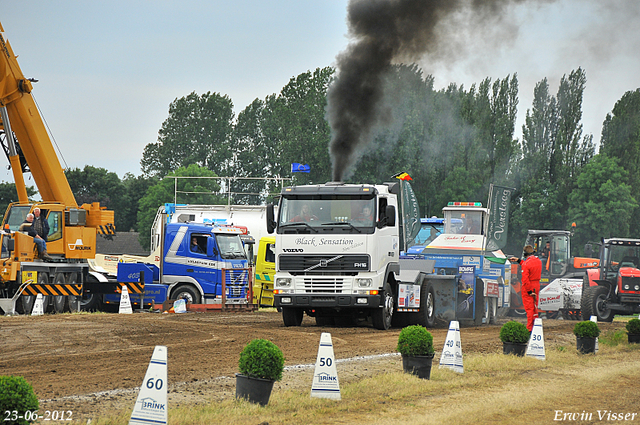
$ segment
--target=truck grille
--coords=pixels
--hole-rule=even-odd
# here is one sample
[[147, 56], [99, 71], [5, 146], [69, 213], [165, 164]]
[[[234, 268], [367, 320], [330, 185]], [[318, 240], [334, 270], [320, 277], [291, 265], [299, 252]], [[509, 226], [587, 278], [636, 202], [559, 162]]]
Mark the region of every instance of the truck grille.
[[294, 275], [299, 274], [325, 274], [329, 273], [333, 274], [352, 275], [370, 270], [370, 259], [368, 255], [279, 255], [279, 270], [289, 272]]
[[303, 289], [307, 293], [322, 293], [326, 294], [328, 293], [341, 294], [343, 287], [343, 279], [336, 278], [310, 277], [306, 277], [302, 279]]

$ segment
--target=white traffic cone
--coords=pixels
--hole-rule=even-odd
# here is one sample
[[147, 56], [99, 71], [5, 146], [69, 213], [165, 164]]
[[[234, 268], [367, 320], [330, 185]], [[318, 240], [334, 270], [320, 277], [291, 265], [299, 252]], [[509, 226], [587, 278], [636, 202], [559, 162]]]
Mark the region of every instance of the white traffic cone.
[[131, 314], [133, 313], [130, 299], [128, 291], [128, 289], [126, 286], [122, 286], [122, 290], [120, 302], [119, 307], [119, 314]]
[[530, 337], [525, 355], [528, 356], [534, 357], [540, 360], [546, 360], [544, 342], [543, 328], [542, 323], [542, 319], [536, 318], [534, 321], [534, 325]]
[[[597, 324], [597, 316], [590, 316], [590, 321], [591, 321]], [[598, 337], [596, 337], [595, 344], [595, 353], [599, 352], [598, 351]]]
[[341, 396], [333, 348], [331, 337], [331, 333], [322, 333], [320, 341], [311, 390], [311, 397], [325, 398], [341, 400]]
[[167, 424], [168, 415], [167, 396], [167, 346], [156, 346], [153, 353], [145, 376], [140, 389], [129, 423], [131, 425]]
[[40, 292], [36, 297], [31, 314], [33, 316], [35, 316], [44, 315], [43, 296]]
[[458, 321], [451, 321], [442, 353], [439, 366], [440, 368], [445, 367], [449, 368], [454, 371], [459, 373], [463, 373], [463, 358], [461, 346], [460, 330]]

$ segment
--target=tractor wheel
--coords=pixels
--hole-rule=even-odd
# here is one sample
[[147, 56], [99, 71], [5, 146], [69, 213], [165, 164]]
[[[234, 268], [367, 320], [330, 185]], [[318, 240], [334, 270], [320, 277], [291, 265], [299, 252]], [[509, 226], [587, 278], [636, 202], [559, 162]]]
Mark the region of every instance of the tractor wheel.
[[394, 310], [394, 299], [390, 284], [386, 282], [383, 287], [384, 293], [383, 306], [372, 311], [372, 323], [375, 329], [384, 330], [388, 330], [391, 326], [392, 319]]
[[302, 322], [303, 318], [304, 310], [297, 308], [286, 307], [288, 308], [282, 307], [283, 320], [285, 327], [296, 326], [300, 326]]
[[605, 306], [607, 300], [608, 290], [605, 286], [594, 286], [587, 289], [586, 294], [586, 303], [580, 307], [582, 307], [582, 314], [583, 320], [589, 320], [591, 316], [596, 316], [598, 321], [605, 322], [612, 322], [615, 315], [611, 310]]

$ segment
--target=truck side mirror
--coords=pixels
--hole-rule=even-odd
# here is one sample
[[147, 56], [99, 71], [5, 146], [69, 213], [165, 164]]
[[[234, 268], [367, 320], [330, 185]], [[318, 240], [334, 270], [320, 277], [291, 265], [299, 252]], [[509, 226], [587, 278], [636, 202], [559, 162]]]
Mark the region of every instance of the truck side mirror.
[[273, 233], [276, 227], [275, 217], [274, 214], [274, 205], [272, 204], [268, 204], [266, 208], [266, 221], [267, 231], [270, 235], [271, 234]]
[[392, 227], [396, 225], [396, 217], [395, 219], [396, 212], [395, 207], [392, 205], [387, 205], [385, 211], [385, 213], [386, 225]]

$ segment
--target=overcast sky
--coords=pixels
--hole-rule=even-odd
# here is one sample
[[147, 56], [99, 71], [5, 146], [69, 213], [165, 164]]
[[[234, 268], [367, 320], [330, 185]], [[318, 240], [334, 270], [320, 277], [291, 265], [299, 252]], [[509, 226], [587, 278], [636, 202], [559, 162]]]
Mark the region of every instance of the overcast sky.
[[[335, 58], [349, 43], [346, 15], [348, 0], [289, 0], [181, 1], [0, 0], [0, 20], [25, 75], [39, 80], [32, 92], [59, 148], [62, 167], [100, 166], [121, 176], [128, 172], [138, 176], [144, 145], [155, 142], [172, 100], [192, 93], [216, 92], [230, 96], [237, 114], [254, 100], [279, 92], [289, 79], [307, 71], [335, 64]], [[489, 76], [494, 80], [517, 72], [520, 86], [516, 137], [521, 139], [524, 115], [531, 106], [534, 84], [547, 77], [555, 95], [560, 78], [580, 66], [586, 71], [587, 83], [583, 105], [583, 129], [599, 140], [603, 120], [624, 93], [640, 87], [640, 31], [636, 30], [640, 15], [639, 0], [562, 0], [531, 2], [509, 8], [500, 23], [478, 28], [465, 25], [474, 17], [462, 15], [449, 27], [451, 54], [420, 61], [426, 73], [433, 73], [438, 90], [453, 82], [469, 86]], [[13, 181], [11, 173], [3, 166], [0, 180]]]

